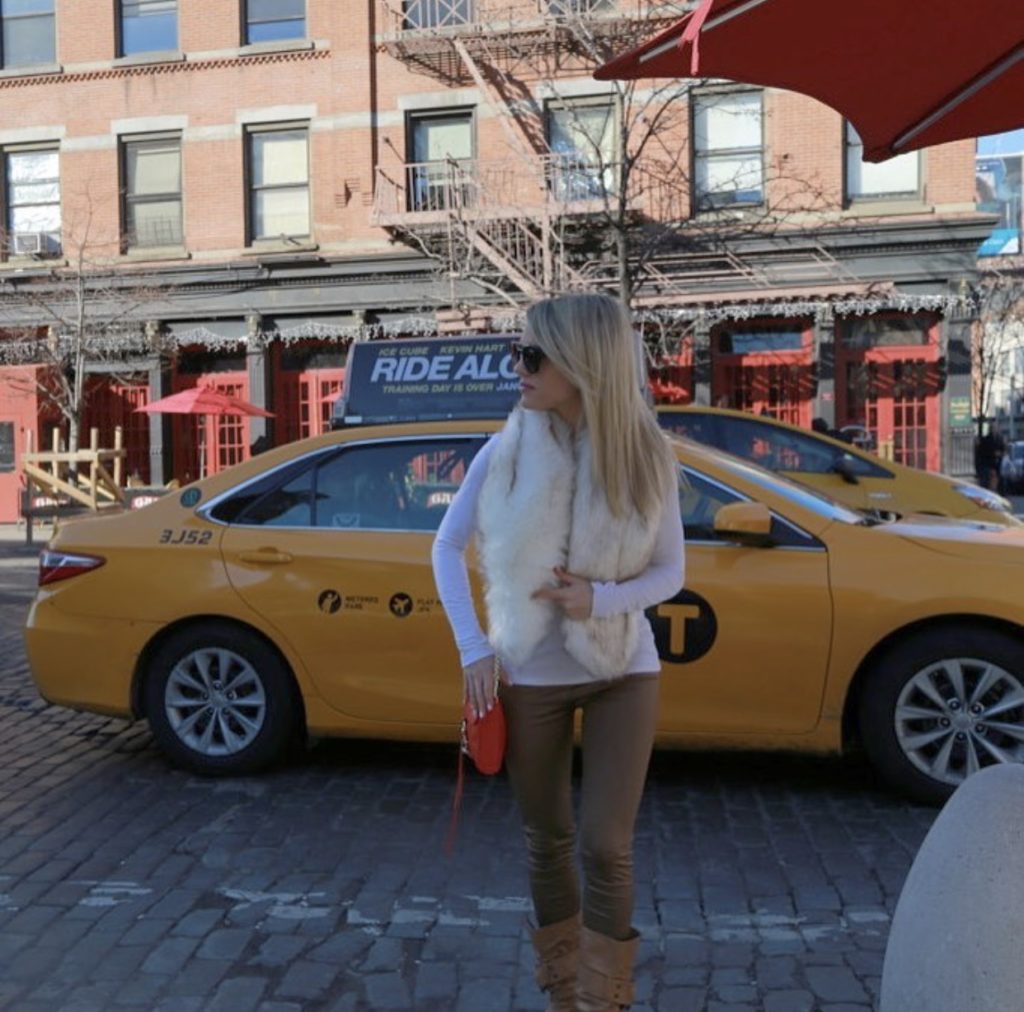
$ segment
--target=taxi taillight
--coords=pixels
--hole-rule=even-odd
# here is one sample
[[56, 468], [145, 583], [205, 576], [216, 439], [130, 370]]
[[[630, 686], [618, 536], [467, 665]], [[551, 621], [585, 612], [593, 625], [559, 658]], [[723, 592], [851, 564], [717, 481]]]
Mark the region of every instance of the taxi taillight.
[[38, 586], [42, 586], [60, 581], [94, 570], [105, 563], [105, 558], [86, 554], [62, 552], [46, 549], [40, 555]]

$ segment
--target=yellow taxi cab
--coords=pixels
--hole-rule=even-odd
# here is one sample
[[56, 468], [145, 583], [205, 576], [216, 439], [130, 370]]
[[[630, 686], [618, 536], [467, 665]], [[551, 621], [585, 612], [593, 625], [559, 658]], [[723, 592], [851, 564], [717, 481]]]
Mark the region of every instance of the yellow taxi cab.
[[682, 406], [659, 406], [657, 412], [662, 428], [725, 451], [813, 487], [858, 510], [901, 514], [924, 513], [986, 521], [1014, 526], [1020, 523], [1013, 515], [1011, 503], [1000, 495], [967, 481], [890, 462], [843, 441], [771, 418], [730, 409], [690, 405]]
[[[248, 773], [274, 761], [297, 735], [453, 741], [463, 692], [458, 656], [432, 579], [431, 544], [441, 517], [473, 456], [501, 422], [472, 399], [488, 387], [507, 399], [493, 415], [507, 412], [514, 382], [507, 354], [486, 352], [487, 342], [403, 341], [355, 348], [350, 363], [346, 428], [278, 448], [133, 512], [62, 524], [40, 557], [40, 584], [26, 624], [31, 671], [41, 694], [53, 704], [148, 720], [155, 738], [173, 761], [204, 774]], [[885, 779], [922, 799], [939, 800], [979, 766], [1024, 759], [1024, 529], [923, 517], [881, 523], [781, 476], [697, 443], [672, 438], [680, 469], [680, 505], [687, 537], [687, 587], [648, 613], [664, 665], [658, 740], [660, 747], [782, 749], [832, 754], [859, 742]], [[471, 417], [389, 421], [435, 389], [466, 402]], [[376, 389], [360, 406], [359, 375]]]

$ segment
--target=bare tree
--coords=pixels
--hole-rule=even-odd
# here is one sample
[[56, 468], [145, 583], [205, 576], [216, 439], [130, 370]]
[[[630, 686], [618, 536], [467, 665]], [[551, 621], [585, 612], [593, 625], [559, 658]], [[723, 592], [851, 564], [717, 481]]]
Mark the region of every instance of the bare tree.
[[1011, 397], [1017, 382], [1016, 369], [1018, 356], [1024, 349], [1024, 258], [1001, 258], [992, 262], [982, 261], [976, 292], [978, 303], [973, 346], [973, 402], [977, 420], [977, 433], [981, 435], [985, 421], [991, 418], [995, 410], [995, 399], [1004, 381], [1009, 385], [1011, 395], [1010, 412], [1015, 411]]
[[[772, 280], [739, 252], [745, 241], [762, 241], [826, 202], [817, 181], [793, 177], [783, 159], [773, 163], [763, 160], [761, 92], [703, 89], [699, 132], [709, 116], [733, 120], [734, 134], [757, 133], [756, 150], [691, 159], [693, 123], [691, 104], [694, 89], [708, 81], [615, 81], [581, 90], [580, 81], [639, 34], [667, 24], [691, 6], [684, 3], [658, 5], [653, 11], [633, 0], [541, 0], [550, 34], [522, 31], [513, 14], [505, 32], [497, 18], [488, 18], [490, 40], [451, 41], [455, 52], [481, 92], [490, 96], [507, 139], [508, 156], [499, 163], [467, 165], [450, 159], [448, 193], [434, 208], [450, 212], [450, 234], [407, 227], [402, 237], [436, 259], [449, 279], [471, 280], [508, 303], [522, 303], [523, 298], [568, 289], [614, 290], [633, 309], [657, 304], [681, 274], [762, 285]], [[630, 3], [638, 3], [634, 15], [624, 13]]]
[[[60, 419], [69, 452], [78, 450], [89, 393], [87, 379], [91, 368], [99, 367], [116, 378], [132, 373], [131, 359], [150, 350], [157, 335], [145, 321], [160, 318], [169, 290], [148, 271], [126, 269], [114, 261], [120, 244], [96, 233], [88, 216], [79, 235], [65, 228], [58, 253], [26, 260], [24, 271], [6, 273], [0, 281], [0, 362], [40, 366], [25, 378], [13, 380], [38, 393], [41, 403]], [[0, 236], [6, 249], [13, 249], [6, 236]]]

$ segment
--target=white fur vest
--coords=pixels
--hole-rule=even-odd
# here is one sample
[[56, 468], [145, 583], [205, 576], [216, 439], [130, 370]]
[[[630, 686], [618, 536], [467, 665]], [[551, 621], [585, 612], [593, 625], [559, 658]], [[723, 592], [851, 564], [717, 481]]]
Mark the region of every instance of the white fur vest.
[[623, 676], [637, 646], [643, 613], [637, 612], [579, 621], [566, 618], [555, 603], [531, 598], [535, 590], [554, 583], [552, 567], [563, 566], [576, 575], [595, 581], [620, 581], [637, 575], [649, 565], [661, 516], [644, 519], [632, 509], [623, 519], [612, 515], [603, 491], [594, 482], [590, 442], [585, 429], [577, 435], [554, 413], [516, 408], [495, 440], [478, 501], [479, 556], [484, 576], [489, 639], [499, 656], [515, 666], [524, 662], [555, 623], [560, 621], [567, 651], [597, 680]]

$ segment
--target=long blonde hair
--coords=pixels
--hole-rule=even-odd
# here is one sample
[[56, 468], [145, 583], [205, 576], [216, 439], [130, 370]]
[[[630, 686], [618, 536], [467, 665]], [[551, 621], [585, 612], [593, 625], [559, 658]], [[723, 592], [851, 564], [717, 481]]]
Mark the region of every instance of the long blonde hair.
[[620, 301], [604, 294], [571, 294], [539, 301], [531, 306], [525, 318], [529, 337], [580, 392], [585, 423], [590, 435], [596, 481], [604, 490], [612, 514], [621, 518], [631, 506], [645, 518], [653, 517], [675, 479], [676, 465], [671, 448], [644, 396], [637, 336], [633, 331], [628, 311]]

